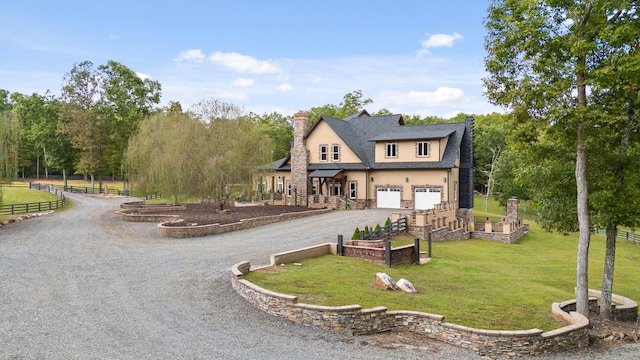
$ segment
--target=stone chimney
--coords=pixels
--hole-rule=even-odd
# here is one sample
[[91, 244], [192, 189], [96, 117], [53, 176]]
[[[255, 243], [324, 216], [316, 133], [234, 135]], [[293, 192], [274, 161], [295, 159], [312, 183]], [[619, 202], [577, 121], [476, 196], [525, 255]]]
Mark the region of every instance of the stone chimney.
[[293, 146], [291, 150], [291, 177], [292, 197], [294, 205], [308, 206], [308, 177], [307, 170], [308, 164], [307, 151], [304, 144], [304, 136], [306, 132], [308, 119], [307, 113], [300, 111], [294, 114], [294, 139]]

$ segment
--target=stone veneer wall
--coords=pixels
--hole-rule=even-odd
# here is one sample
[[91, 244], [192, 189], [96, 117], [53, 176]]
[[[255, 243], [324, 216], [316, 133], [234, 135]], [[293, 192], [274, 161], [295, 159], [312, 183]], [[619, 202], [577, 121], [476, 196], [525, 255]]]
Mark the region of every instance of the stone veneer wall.
[[327, 213], [333, 211], [332, 209], [319, 209], [317, 210], [312, 210], [299, 212], [295, 212], [249, 219], [244, 219], [239, 222], [224, 225], [216, 224], [188, 226], [168, 226], [163, 223], [157, 225], [157, 233], [162, 236], [177, 238], [184, 238], [204, 236], [251, 228], [277, 222], [293, 219], [302, 218]]
[[[385, 249], [384, 247], [377, 246], [377, 244], [356, 245], [350, 244], [351, 241], [343, 245], [343, 255], [347, 257], [353, 257], [368, 261], [381, 265], [386, 266]], [[416, 261], [415, 256], [414, 245], [412, 244], [391, 249], [391, 262], [390, 266], [405, 264], [410, 264]], [[366, 241], [357, 241], [357, 243], [362, 243]]]
[[[298, 297], [266, 290], [244, 279], [244, 274], [250, 271], [250, 263], [246, 261], [233, 265], [232, 270], [232, 285], [235, 291], [257, 307], [266, 312], [295, 322], [338, 332], [356, 335], [371, 334], [389, 331], [406, 331], [473, 351], [484, 357], [536, 355], [588, 346], [588, 332], [589, 320], [576, 312], [567, 312], [555, 302], [552, 306], [553, 316], [569, 323], [567, 326], [547, 332], [538, 329], [507, 331], [478, 329], [445, 322], [444, 316], [414, 311], [389, 311], [383, 306], [363, 310], [360, 305], [352, 305], [332, 307], [298, 303]], [[317, 254], [319, 249], [327, 249], [320, 252], [331, 253], [331, 243], [296, 251], [292, 261], [301, 261], [309, 251]]]
[[291, 180], [290, 180], [292, 196], [286, 200], [294, 202], [290, 205], [297, 205], [308, 206], [308, 176], [307, 172], [308, 164], [308, 157], [307, 150], [304, 144], [304, 136], [306, 132], [308, 119], [307, 113], [301, 111], [294, 114], [294, 135], [293, 146], [291, 150]]

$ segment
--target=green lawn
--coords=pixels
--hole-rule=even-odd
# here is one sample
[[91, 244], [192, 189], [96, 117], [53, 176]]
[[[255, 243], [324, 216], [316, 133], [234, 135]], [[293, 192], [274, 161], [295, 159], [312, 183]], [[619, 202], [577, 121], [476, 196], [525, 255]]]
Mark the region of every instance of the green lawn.
[[[20, 182], [15, 182], [8, 186], [4, 187], [3, 200], [4, 205], [19, 204], [55, 201], [60, 199], [53, 194], [45, 191], [41, 191], [33, 189], [29, 189], [28, 183]], [[15, 217], [20, 214], [14, 215], [0, 215], [0, 221], [8, 220]]]
[[[350, 258], [329, 256], [302, 261], [303, 267], [288, 266], [247, 274], [245, 278], [267, 289], [299, 296], [299, 302], [333, 306], [359, 304], [365, 308], [384, 305], [391, 310], [414, 310], [444, 315], [446, 321], [468, 326], [489, 329], [521, 329], [538, 328], [545, 331], [565, 325], [552, 320], [550, 304], [574, 298], [577, 235], [564, 236], [557, 233], [547, 233], [532, 222], [530, 233], [516, 244], [508, 245], [479, 240], [458, 241], [433, 243], [433, 259], [425, 265], [407, 265], [389, 268]], [[617, 251], [614, 292], [635, 300], [640, 300], [636, 274], [640, 258], [640, 247], [620, 241]], [[419, 292], [415, 295], [379, 290], [373, 286], [373, 277], [376, 272], [386, 272], [396, 280], [404, 277], [412, 282]], [[590, 253], [590, 288], [600, 289], [605, 249], [603, 236], [593, 236]], [[421, 244], [422, 250], [426, 250], [426, 244]]]

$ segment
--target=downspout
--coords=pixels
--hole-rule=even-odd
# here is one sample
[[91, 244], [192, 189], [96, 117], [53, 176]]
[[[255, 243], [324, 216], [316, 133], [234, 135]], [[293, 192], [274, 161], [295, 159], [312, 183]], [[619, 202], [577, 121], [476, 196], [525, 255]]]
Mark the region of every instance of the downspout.
[[369, 171], [367, 168], [365, 171], [365, 191], [366, 189], [365, 196], [365, 209], [368, 209], [369, 207]]
[[447, 169], [447, 173], [446, 176], [447, 182], [446, 180], [447, 194], [447, 203], [450, 203], [450, 190], [451, 186], [450, 185], [450, 168]]

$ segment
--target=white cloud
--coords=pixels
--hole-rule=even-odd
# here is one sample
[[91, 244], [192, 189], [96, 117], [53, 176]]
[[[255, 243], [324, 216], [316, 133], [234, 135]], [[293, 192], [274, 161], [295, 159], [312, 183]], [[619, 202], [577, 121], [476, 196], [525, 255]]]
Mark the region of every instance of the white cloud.
[[259, 74], [274, 73], [282, 73], [281, 69], [267, 61], [257, 59], [253, 57], [233, 52], [230, 53], [216, 52], [209, 57], [209, 61], [232, 69], [238, 72]]
[[205, 60], [205, 56], [200, 49], [191, 49], [193, 50], [189, 50], [181, 52], [174, 60], [176, 62], [186, 62], [201, 63]]
[[422, 42], [422, 48], [418, 51], [418, 55], [421, 56], [425, 54], [430, 54], [429, 49], [437, 47], [452, 47], [454, 42], [463, 38], [464, 37], [455, 31], [452, 35], [444, 34], [436, 34], [430, 35], [427, 39]]
[[409, 92], [408, 96], [409, 102], [418, 103], [425, 105], [441, 105], [454, 103], [458, 103], [465, 100], [464, 92], [460, 88], [440, 87], [433, 92], [425, 91], [417, 91], [413, 90]]
[[144, 73], [138, 72], [136, 72], [136, 74], [140, 79], [145, 80], [152, 78], [148, 75]]
[[276, 89], [280, 91], [286, 92], [291, 91], [293, 90], [293, 86], [289, 84], [282, 84], [276, 87]]
[[243, 78], [236, 78], [232, 83], [234, 86], [239, 87], [250, 87], [254, 85], [254, 81], [253, 79]]

